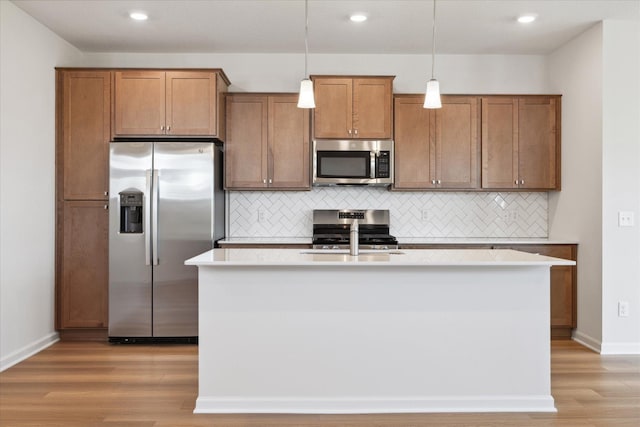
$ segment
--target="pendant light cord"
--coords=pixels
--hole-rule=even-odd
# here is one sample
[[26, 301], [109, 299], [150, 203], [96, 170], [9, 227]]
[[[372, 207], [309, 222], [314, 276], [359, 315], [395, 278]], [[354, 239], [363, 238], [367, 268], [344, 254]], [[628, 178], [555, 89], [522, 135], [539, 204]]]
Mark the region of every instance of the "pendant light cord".
[[431, 78], [434, 79], [435, 59], [436, 36], [436, 0], [433, 0], [433, 16], [432, 37], [432, 71]]
[[308, 59], [308, 0], [305, 0], [305, 68], [304, 75], [305, 79], [308, 78], [308, 63], [307, 65]]

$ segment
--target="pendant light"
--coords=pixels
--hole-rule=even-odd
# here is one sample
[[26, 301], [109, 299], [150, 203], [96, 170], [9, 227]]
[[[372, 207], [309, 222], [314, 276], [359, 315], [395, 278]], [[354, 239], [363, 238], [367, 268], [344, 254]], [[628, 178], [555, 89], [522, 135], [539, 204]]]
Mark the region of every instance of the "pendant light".
[[436, 43], [435, 39], [436, 29], [436, 0], [433, 0], [433, 15], [432, 38], [432, 66], [431, 79], [428, 81], [425, 96], [424, 108], [433, 109], [441, 108], [442, 107], [440, 95], [439, 82], [434, 76], [435, 60], [435, 49]]
[[304, 73], [305, 78], [301, 82], [299, 96], [297, 107], [300, 108], [315, 108], [315, 102], [314, 97], [313, 84], [308, 75], [307, 65], [308, 63], [308, 0], [305, 0], [305, 69]]

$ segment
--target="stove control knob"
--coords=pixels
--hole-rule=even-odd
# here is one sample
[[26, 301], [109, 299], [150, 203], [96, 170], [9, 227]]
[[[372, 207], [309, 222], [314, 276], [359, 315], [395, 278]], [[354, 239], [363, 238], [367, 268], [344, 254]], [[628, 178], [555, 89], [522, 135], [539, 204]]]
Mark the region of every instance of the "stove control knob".
[[324, 245], [323, 244], [322, 249], [329, 249], [329, 246], [328, 245]]
[[332, 249], [339, 249], [339, 246], [337, 245], [333, 245]]

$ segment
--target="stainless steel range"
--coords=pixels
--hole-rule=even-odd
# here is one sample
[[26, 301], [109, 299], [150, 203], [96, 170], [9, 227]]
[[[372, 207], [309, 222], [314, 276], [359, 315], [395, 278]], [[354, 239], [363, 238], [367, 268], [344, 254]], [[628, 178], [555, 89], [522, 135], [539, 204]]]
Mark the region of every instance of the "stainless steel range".
[[390, 229], [389, 210], [313, 210], [313, 237], [312, 241], [314, 249], [349, 249], [351, 224], [357, 219], [359, 230], [359, 249], [393, 250], [398, 248], [397, 238], [389, 234]]

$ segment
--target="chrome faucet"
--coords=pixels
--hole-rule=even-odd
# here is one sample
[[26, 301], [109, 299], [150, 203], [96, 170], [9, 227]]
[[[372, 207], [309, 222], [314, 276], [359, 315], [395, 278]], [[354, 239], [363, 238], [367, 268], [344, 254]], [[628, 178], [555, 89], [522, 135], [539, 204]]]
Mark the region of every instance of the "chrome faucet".
[[359, 256], [359, 225], [357, 219], [353, 219], [351, 224], [350, 231], [350, 256]]

